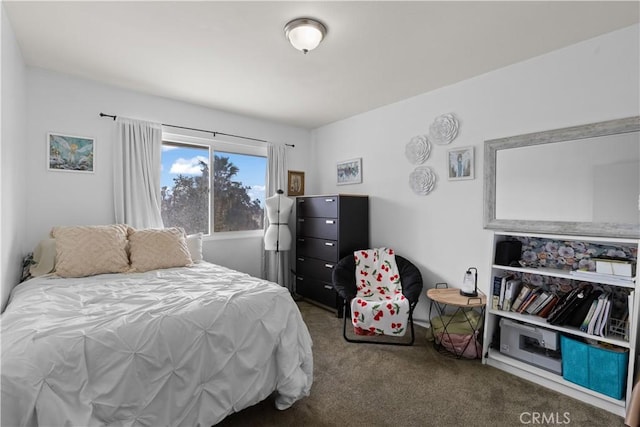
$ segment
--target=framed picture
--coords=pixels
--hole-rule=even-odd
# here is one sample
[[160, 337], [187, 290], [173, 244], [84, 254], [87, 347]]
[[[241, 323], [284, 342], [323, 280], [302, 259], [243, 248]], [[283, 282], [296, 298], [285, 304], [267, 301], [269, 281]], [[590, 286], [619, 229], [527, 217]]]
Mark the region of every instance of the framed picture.
[[47, 133], [47, 164], [48, 170], [94, 173], [94, 159], [95, 141], [93, 138], [65, 135], [54, 133]]
[[463, 148], [452, 149], [447, 151], [448, 173], [449, 180], [465, 180], [474, 179], [474, 147], [461, 147]]
[[362, 158], [357, 158], [353, 159], [337, 162], [337, 185], [342, 185], [362, 183]]
[[287, 187], [288, 189], [287, 196], [299, 196], [304, 195], [305, 173], [301, 171], [296, 171], [288, 170], [288, 183]]

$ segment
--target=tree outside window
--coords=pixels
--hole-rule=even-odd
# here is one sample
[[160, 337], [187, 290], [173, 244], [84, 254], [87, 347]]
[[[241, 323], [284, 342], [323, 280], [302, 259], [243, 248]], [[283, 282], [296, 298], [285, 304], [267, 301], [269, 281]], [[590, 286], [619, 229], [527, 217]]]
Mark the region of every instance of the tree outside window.
[[[264, 184], [266, 173], [266, 157], [229, 152], [214, 151], [212, 185], [211, 185], [209, 165], [212, 151], [210, 147], [171, 143], [164, 143], [163, 147], [161, 196], [162, 200], [162, 217], [166, 227], [172, 226], [183, 227], [189, 235], [200, 231], [207, 235], [212, 228], [214, 233], [253, 230], [263, 229]], [[210, 198], [210, 186], [213, 187], [213, 199]]]

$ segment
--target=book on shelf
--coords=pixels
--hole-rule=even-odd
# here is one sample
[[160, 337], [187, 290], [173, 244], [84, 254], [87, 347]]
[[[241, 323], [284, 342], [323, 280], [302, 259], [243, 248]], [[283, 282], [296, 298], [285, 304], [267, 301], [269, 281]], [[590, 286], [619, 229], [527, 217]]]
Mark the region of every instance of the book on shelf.
[[587, 333], [592, 335], [596, 335], [599, 328], [600, 323], [599, 323], [606, 305], [606, 302], [609, 298], [609, 293], [605, 292], [600, 295], [597, 300], [598, 303], [590, 321], [587, 328]]
[[551, 298], [537, 314], [539, 317], [543, 318], [547, 318], [560, 299], [560, 298], [557, 294], [553, 294]]
[[596, 335], [603, 336], [603, 338], [606, 334], [606, 330], [605, 328], [608, 322], [611, 308], [611, 298], [607, 298], [603, 311], [599, 320], [599, 324], [596, 330]]
[[635, 307], [634, 308], [634, 303], [635, 291], [631, 290], [628, 296], [627, 311], [627, 317], [629, 321], [630, 322], [631, 322], [633, 318], [633, 314]]
[[[507, 274], [498, 274], [493, 277], [492, 298], [492, 302], [491, 309], [500, 309], [501, 305], [500, 296], [501, 294], [503, 278], [509, 275]], [[506, 286], [506, 281], [505, 284]]]
[[535, 314], [539, 311], [539, 307], [540, 307], [550, 298], [552, 294], [551, 293], [547, 291], [543, 291], [525, 310], [526, 313], [531, 314]]
[[503, 310], [504, 304], [504, 299], [506, 291], [506, 283], [512, 276], [509, 274], [504, 276], [501, 279], [501, 285], [500, 292], [499, 307], [497, 307], [501, 310]]
[[525, 299], [517, 310], [517, 312], [522, 313], [524, 313], [528, 306], [536, 300], [542, 292], [540, 288], [534, 288], [529, 294], [526, 299]]
[[598, 304], [598, 299], [594, 299], [591, 303], [589, 310], [587, 313], [580, 326], [580, 330], [585, 333], [588, 331], [588, 327], [595, 312]]
[[510, 310], [515, 312], [518, 311], [518, 310], [520, 306], [523, 302], [535, 288], [533, 285], [527, 284], [523, 284], [525, 285], [522, 285], [518, 294], [518, 295], [513, 302]]
[[517, 296], [521, 285], [521, 281], [517, 279], [510, 279], [506, 281], [505, 288], [505, 292], [503, 304], [503, 308], [502, 309], [506, 311], [510, 311], [512, 304]]
[[547, 295], [547, 296], [544, 301], [541, 302], [541, 303], [532, 314], [536, 315], [540, 315], [545, 308], [555, 299], [557, 299], [557, 294], [553, 292], [549, 291], [548, 290]]

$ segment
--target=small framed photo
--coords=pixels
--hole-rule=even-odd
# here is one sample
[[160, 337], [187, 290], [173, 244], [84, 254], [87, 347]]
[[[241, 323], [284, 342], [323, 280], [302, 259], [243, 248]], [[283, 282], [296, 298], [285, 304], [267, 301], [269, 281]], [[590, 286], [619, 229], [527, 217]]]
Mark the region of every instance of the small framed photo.
[[337, 162], [337, 185], [341, 185], [354, 184], [362, 183], [362, 158], [353, 159]]
[[305, 173], [301, 171], [296, 171], [288, 170], [288, 183], [287, 187], [288, 189], [287, 196], [300, 196], [304, 195]]
[[461, 147], [463, 148], [452, 149], [447, 151], [448, 173], [449, 180], [465, 180], [474, 179], [474, 147]]
[[95, 142], [94, 138], [65, 135], [54, 133], [47, 133], [47, 164], [48, 170], [57, 171], [63, 171], [93, 173], [94, 169]]

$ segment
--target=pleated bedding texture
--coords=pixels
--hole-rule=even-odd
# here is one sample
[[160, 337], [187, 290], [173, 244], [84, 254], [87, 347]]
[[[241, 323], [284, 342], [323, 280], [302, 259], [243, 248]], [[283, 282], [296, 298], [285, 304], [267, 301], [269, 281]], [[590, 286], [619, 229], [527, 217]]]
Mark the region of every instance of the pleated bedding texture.
[[309, 394], [313, 379], [312, 341], [297, 306], [286, 289], [276, 284], [216, 265], [200, 262], [191, 267], [175, 268], [130, 274], [107, 274], [82, 278], [65, 279], [47, 276], [26, 281], [15, 288], [7, 308], [0, 318], [2, 335], [1, 372], [2, 405], [1, 423], [8, 426], [43, 425], [101, 426], [106, 425], [131, 426], [136, 425], [211, 426], [230, 414], [259, 402], [275, 392], [276, 407], [285, 409]]

